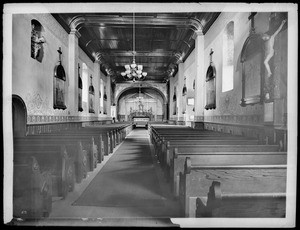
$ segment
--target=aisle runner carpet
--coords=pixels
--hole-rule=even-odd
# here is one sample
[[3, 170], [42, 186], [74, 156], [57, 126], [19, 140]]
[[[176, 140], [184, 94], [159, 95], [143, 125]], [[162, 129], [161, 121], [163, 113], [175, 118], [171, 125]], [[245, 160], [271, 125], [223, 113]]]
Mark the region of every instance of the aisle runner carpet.
[[165, 198], [163, 197], [162, 193], [152, 160], [147, 131], [145, 130], [135, 130], [132, 134], [128, 136], [102, 169], [96, 176], [76, 202], [72, 205], [83, 206], [116, 207], [156, 207], [163, 206]]

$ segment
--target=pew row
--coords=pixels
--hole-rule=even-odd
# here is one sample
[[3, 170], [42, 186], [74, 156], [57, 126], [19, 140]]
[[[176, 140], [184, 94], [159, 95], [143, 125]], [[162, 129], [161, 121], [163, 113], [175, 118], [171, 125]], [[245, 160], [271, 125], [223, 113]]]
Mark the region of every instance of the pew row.
[[213, 181], [218, 181], [223, 184], [222, 191], [227, 194], [234, 193], [286, 193], [286, 165], [220, 165], [216, 166], [212, 165], [208, 166], [204, 166], [192, 165], [190, 159], [186, 159], [184, 172], [180, 174], [180, 179], [179, 198], [182, 210], [186, 217], [195, 217], [196, 203], [197, 197], [204, 197], [206, 196]]
[[75, 165], [76, 175], [80, 176], [76, 180], [81, 181], [83, 177], [83, 179], [87, 172], [93, 171], [94, 167], [94, 158], [95, 154], [92, 154], [92, 142], [91, 138], [86, 141], [81, 141], [80, 139], [70, 138], [63, 138], [63, 139], [59, 136], [46, 136], [48, 137], [34, 136], [36, 137], [30, 136], [32, 137], [18, 138], [14, 138], [14, 151], [18, 151], [36, 149], [38, 150], [55, 148], [56, 147], [61, 148], [61, 146], [67, 146], [67, 152], [69, 156], [73, 159]]
[[196, 218], [206, 217], [231, 218], [284, 218], [286, 214], [286, 193], [277, 193], [273, 192], [267, 193], [260, 192], [254, 193], [240, 193], [242, 192], [234, 193], [224, 193], [221, 188], [221, 183], [218, 181], [213, 181], [209, 189], [209, 192], [206, 197], [196, 197]]
[[22, 156], [14, 158], [14, 162], [13, 185], [13, 218], [32, 219], [39, 219], [44, 217], [48, 217], [52, 209], [52, 184], [51, 173], [46, 170], [43, 171], [41, 170], [37, 161], [34, 157], [25, 157]]
[[[212, 165], [216, 166], [223, 165], [268, 165], [266, 164], [275, 165], [283, 165], [287, 164], [287, 152], [247, 152], [247, 149], [243, 149], [243, 152], [207, 152], [185, 153], [176, 153], [174, 158], [171, 162], [171, 168], [170, 166], [169, 176], [171, 183], [171, 188], [173, 192], [175, 197], [179, 197], [179, 178], [180, 172], [184, 172], [184, 169], [186, 160], [190, 161], [192, 162], [187, 162], [192, 165], [203, 166], [208, 166]], [[178, 150], [175, 148], [175, 152]]]

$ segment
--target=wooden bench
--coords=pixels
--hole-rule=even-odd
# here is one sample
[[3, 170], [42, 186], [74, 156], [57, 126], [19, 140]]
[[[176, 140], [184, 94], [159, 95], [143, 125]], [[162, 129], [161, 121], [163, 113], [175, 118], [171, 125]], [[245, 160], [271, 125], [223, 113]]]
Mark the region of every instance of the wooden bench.
[[185, 143], [178, 142], [174, 143], [168, 143], [168, 144], [162, 155], [164, 156], [163, 168], [169, 169], [170, 165], [170, 163], [173, 159], [176, 151], [175, 150], [176, 148], [178, 152], [183, 153], [188, 153], [211, 152], [275, 152], [279, 151], [279, 146], [277, 145], [269, 145], [253, 144], [253, 143], [249, 145], [247, 144], [242, 145], [238, 144], [234, 144], [233, 142], [223, 145], [224, 144], [204, 145], [196, 143], [191, 143], [183, 142]]
[[[56, 135], [50, 134], [52, 135], [40, 135], [28, 136], [23, 138], [19, 138], [15, 139], [15, 141], [16, 145], [20, 145], [24, 146], [25, 145], [29, 146], [34, 143], [36, 145], [41, 145], [41, 146], [45, 144], [50, 145], [69, 145], [78, 146], [79, 142], [81, 146], [82, 144], [82, 149], [86, 151], [87, 155], [86, 154], [87, 165], [86, 163], [87, 169], [87, 171], [93, 171], [93, 170], [97, 165], [98, 150], [98, 146], [96, 146], [94, 139], [88, 136], [67, 135], [63, 134], [59, 135], [60, 134], [54, 134]], [[72, 153], [70, 152], [70, 154], [74, 154]]]
[[28, 219], [39, 219], [44, 217], [48, 217], [51, 212], [52, 208], [52, 192], [51, 190], [52, 186], [51, 173], [48, 171], [41, 171], [37, 160], [33, 157], [27, 157], [21, 156], [14, 158], [13, 188], [13, 217], [17, 218]]
[[75, 182], [75, 168], [73, 159], [69, 157], [65, 146], [62, 146], [61, 149], [46, 145], [43, 149], [31, 147], [30, 149], [26, 147], [22, 150], [18, 149], [14, 151], [14, 159], [22, 156], [31, 157], [33, 156], [37, 161], [41, 170], [51, 172], [52, 182], [52, 196], [57, 197], [61, 197], [65, 198], [67, 196], [68, 192], [73, 191]]
[[[163, 166], [168, 165], [169, 167], [170, 163], [170, 156], [175, 147], [182, 146], [182, 145], [189, 146], [197, 146], [199, 149], [199, 151], [204, 151], [205, 148], [209, 148], [209, 146], [232, 146], [233, 149], [235, 145], [236, 146], [241, 146], [245, 145], [249, 146], [250, 145], [256, 146], [260, 145], [258, 140], [246, 139], [233, 139], [230, 137], [226, 139], [225, 137], [210, 137], [206, 138], [202, 137], [204, 138], [193, 140], [188, 139], [186, 140], [171, 140], [164, 142], [162, 142], [159, 146], [155, 148], [155, 155], [157, 155], [159, 160]], [[219, 148], [217, 147], [212, 147], [217, 149]]]
[[186, 160], [184, 172], [180, 174], [180, 181], [179, 198], [181, 206], [186, 217], [195, 217], [196, 203], [196, 197], [205, 197], [209, 191], [209, 188], [213, 181], [218, 181], [223, 184], [222, 191], [226, 193], [286, 193], [286, 165], [237, 165], [199, 166], [191, 164], [191, 161], [188, 157]]
[[[248, 193], [247, 191], [244, 193], [240, 191], [237, 193], [233, 192], [229, 193], [224, 193], [221, 188], [221, 183], [218, 181], [213, 181], [208, 193], [207, 197], [197, 197], [196, 202], [196, 217], [198, 218], [202, 217], [241, 218], [284, 218], [286, 214], [286, 193], [277, 193], [273, 192], [267, 193], [260, 192], [254, 193]], [[244, 186], [242, 184], [238, 186]]]
[[202, 166], [206, 166], [215, 165], [215, 166], [222, 165], [249, 165], [247, 164], [264, 165], [268, 164], [275, 165], [279, 164], [281, 165], [287, 164], [287, 152], [246, 152], [247, 149], [243, 149], [243, 152], [209, 152], [187, 153], [175, 153], [175, 156], [170, 165], [169, 176], [171, 182], [171, 186], [175, 196], [177, 197], [179, 194], [179, 176], [180, 172], [184, 172], [184, 167], [187, 156], [191, 161], [192, 165]]
[[105, 154], [105, 150], [103, 138], [103, 135], [98, 133], [99, 132], [91, 132], [87, 130], [77, 130], [76, 132], [72, 131], [64, 131], [57, 133], [42, 134], [38, 135], [31, 135], [26, 137], [30, 138], [41, 139], [49, 137], [49, 139], [60, 137], [62, 139], [67, 139], [65, 140], [72, 139], [82, 141], [89, 152], [91, 156], [90, 160], [92, 161], [91, 164], [95, 168], [97, 165], [97, 163], [101, 163], [104, 159], [104, 155], [108, 155], [109, 154]]
[[51, 151], [57, 151], [60, 156], [64, 156], [65, 149], [70, 157], [74, 163], [76, 183], [80, 183], [86, 176], [89, 168], [88, 165], [88, 155], [81, 142], [81, 141], [74, 140], [68, 143], [62, 139], [41, 139], [23, 138], [14, 138], [14, 151], [44, 151], [45, 149]]

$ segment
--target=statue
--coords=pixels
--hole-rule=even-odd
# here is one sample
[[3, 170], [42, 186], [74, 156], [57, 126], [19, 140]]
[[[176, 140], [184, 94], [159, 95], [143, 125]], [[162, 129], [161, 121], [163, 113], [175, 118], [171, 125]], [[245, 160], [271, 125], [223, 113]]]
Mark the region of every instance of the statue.
[[141, 101], [139, 101], [139, 106], [138, 104], [139, 110], [139, 112], [143, 112], [143, 105]]
[[45, 38], [42, 36], [40, 36], [40, 32], [35, 30], [35, 26], [33, 25], [32, 24], [31, 39], [31, 57], [35, 59], [39, 56], [40, 51], [43, 47], [42, 44], [46, 42]]
[[274, 56], [274, 43], [276, 35], [279, 33], [286, 21], [287, 20], [283, 20], [281, 24], [277, 30], [271, 35], [264, 33], [262, 36], [262, 38], [265, 42], [265, 55], [264, 64], [267, 71], [267, 75], [269, 78], [272, 74], [271, 70], [270, 69], [269, 63], [270, 59]]

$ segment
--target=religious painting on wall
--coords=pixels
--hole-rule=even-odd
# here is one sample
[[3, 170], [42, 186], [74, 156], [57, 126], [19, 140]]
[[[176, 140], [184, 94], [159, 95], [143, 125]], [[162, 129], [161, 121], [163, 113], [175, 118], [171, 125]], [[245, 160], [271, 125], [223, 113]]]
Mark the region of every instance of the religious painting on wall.
[[80, 64], [78, 64], [78, 111], [82, 112], [83, 111], [82, 104], [82, 90], [83, 86], [82, 84], [82, 80], [80, 76]]
[[59, 55], [59, 64], [55, 66], [54, 73], [54, 81], [53, 88], [54, 86], [53, 93], [53, 104], [54, 102], [53, 108], [56, 109], [63, 109], [63, 110], [67, 108], [65, 104], [65, 88], [66, 76], [65, 71], [61, 63], [61, 56], [62, 52], [60, 46], [58, 51]]
[[182, 106], [182, 114], [185, 114], [186, 112], [186, 102], [187, 98], [186, 100], [187, 93], [186, 80], [186, 75], [184, 78], [184, 84], [182, 92], [182, 103], [183, 101]]
[[207, 70], [206, 77], [206, 104], [205, 109], [207, 110], [216, 108], [216, 70], [213, 62], [212, 61], [212, 57], [213, 51], [211, 48], [210, 57], [210, 65]]
[[42, 62], [42, 61], [44, 54], [43, 43], [45, 43], [46, 42], [44, 37], [42, 35], [43, 30], [44, 30], [42, 25], [37, 20], [33, 19], [32, 21], [31, 19], [31, 56], [32, 58], [38, 60], [36, 61]]
[[177, 111], [177, 103], [176, 90], [176, 86], [174, 86], [174, 90], [173, 101], [173, 115], [176, 115]]
[[107, 114], [107, 97], [106, 92], [106, 88], [104, 85], [104, 89], [103, 102], [103, 114]]
[[241, 106], [252, 105], [258, 103], [262, 103], [263, 99], [262, 92], [263, 94], [264, 78], [264, 71], [265, 73], [264, 65], [263, 42], [262, 36], [255, 32], [254, 21], [254, 16], [257, 14], [252, 12], [248, 19], [251, 20], [251, 25], [250, 34], [245, 41], [241, 52], [242, 74], [242, 98], [240, 104]]
[[95, 100], [94, 95], [95, 97], [94, 88], [92, 82], [92, 76], [91, 74], [90, 79], [91, 79], [89, 89], [89, 113], [95, 113], [94, 108], [94, 102]]

